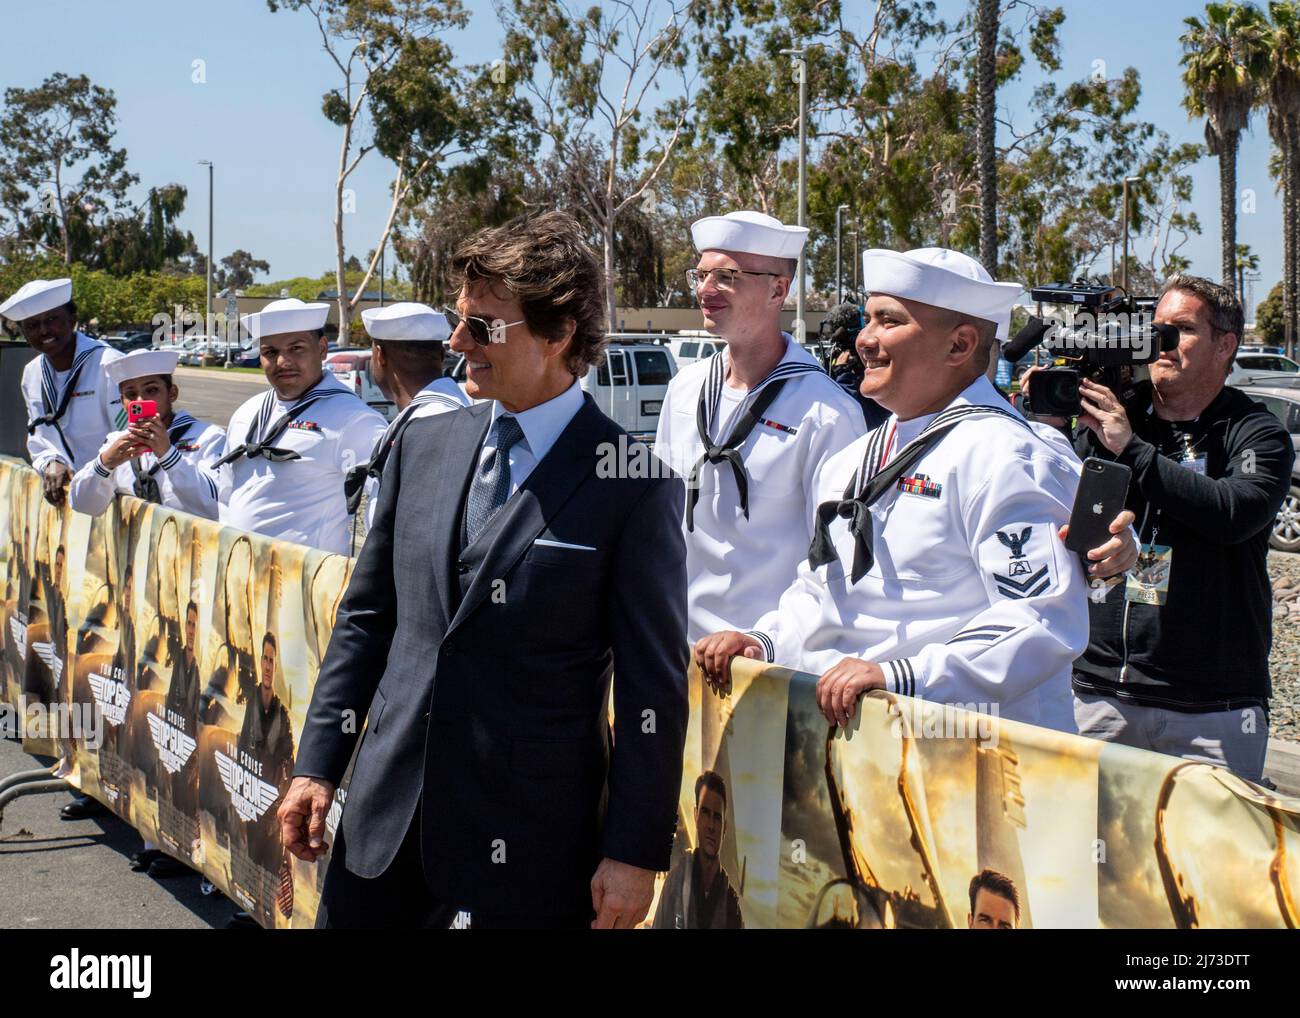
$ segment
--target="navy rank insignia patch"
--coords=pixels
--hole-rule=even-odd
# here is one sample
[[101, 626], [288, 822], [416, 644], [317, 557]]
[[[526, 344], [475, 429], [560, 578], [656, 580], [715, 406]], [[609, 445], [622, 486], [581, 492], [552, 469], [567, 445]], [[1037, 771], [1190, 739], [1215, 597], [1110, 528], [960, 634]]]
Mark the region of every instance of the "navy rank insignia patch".
[[1012, 599], [1021, 599], [1036, 596], [1045, 592], [1054, 583], [1050, 563], [1039, 566], [1032, 561], [1026, 549], [1035, 533], [1032, 526], [996, 531], [997, 541], [1009, 551], [1005, 574], [996, 572], [990, 573], [999, 595]]
[[942, 484], [930, 480], [926, 474], [919, 474], [912, 477], [902, 477], [897, 483], [898, 490], [902, 492], [937, 499], [941, 498]]

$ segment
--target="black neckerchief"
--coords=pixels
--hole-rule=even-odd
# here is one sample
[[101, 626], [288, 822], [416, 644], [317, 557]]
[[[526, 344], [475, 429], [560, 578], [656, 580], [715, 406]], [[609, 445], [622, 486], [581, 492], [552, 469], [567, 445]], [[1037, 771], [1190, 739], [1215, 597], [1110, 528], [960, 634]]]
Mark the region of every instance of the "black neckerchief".
[[783, 360], [746, 395], [743, 409], [726, 440], [716, 445], [709, 436], [717, 416], [726, 372], [725, 350], [711, 359], [708, 375], [697, 405], [696, 422], [697, 430], [705, 451], [692, 467], [687, 483], [686, 520], [688, 532], [694, 529], [694, 510], [699, 498], [700, 474], [705, 463], [718, 465], [725, 461], [730, 464], [738, 490], [741, 512], [748, 519], [748, 479], [739, 450], [768, 407], [791, 377], [810, 372], [824, 373], [821, 367], [811, 363]]
[[[106, 345], [98, 341], [87, 339], [86, 346], [75, 353], [68, 377], [60, 394], [57, 389], [57, 373], [48, 357], [43, 359], [41, 389], [44, 414], [28, 422], [27, 435], [32, 435], [40, 425], [48, 425], [53, 427], [70, 459], [75, 458], [59, 423], [66, 413], [81, 373], [86, 363], [95, 352]], [[74, 350], [79, 340], [79, 334], [74, 339]]]
[[244, 443], [230, 451], [214, 464], [214, 469], [222, 467], [245, 455], [252, 459], [260, 456], [274, 462], [300, 459], [301, 455], [294, 451], [276, 448], [272, 445], [298, 416], [313, 404], [324, 398], [339, 394], [355, 395], [349, 391], [324, 378], [305, 393], [273, 423], [269, 423], [277, 401], [277, 394], [273, 388], [266, 393], [258, 412], [247, 430]]
[[991, 406], [966, 404], [944, 410], [886, 466], [878, 466], [887, 451], [884, 446], [888, 429], [884, 424], [872, 432], [867, 442], [859, 470], [854, 474], [841, 499], [824, 502], [817, 507], [815, 531], [808, 555], [809, 562], [814, 568], [839, 559], [829, 532], [830, 521], [837, 515], [849, 521], [849, 531], [854, 540], [854, 556], [850, 581], [855, 584], [868, 572], [874, 563], [873, 534], [870, 506], [892, 487], [902, 475], [951, 429], [968, 417], [995, 414], [1009, 418], [1029, 428], [1028, 423], [1012, 412]]

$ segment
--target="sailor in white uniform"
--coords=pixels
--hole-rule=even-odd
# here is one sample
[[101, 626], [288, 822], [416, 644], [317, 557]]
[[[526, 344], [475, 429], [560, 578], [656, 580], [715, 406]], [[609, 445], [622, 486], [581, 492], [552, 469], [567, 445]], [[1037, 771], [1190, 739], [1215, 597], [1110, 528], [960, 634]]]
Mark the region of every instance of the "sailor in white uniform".
[[219, 515], [223, 524], [341, 554], [348, 554], [349, 515], [344, 490], [345, 478], [354, 467], [366, 461], [388, 422], [322, 367], [327, 346], [323, 330], [330, 306], [288, 298], [271, 302], [260, 312], [242, 317], [250, 336], [259, 342], [261, 363], [272, 388], [246, 401], [231, 415], [224, 454], [218, 462], [219, 469], [229, 470], [229, 493]]
[[693, 641], [718, 630], [742, 628], [773, 607], [809, 547], [815, 471], [827, 457], [848, 445], [866, 431], [860, 407], [794, 338], [780, 330], [779, 317], [808, 231], [754, 211], [705, 218], [692, 225], [692, 239], [701, 256], [691, 276], [707, 330], [728, 342], [724, 352], [686, 367], [674, 377], [663, 400], [654, 452], [687, 481], [684, 521], [688, 579], [688, 637]]
[[46, 500], [61, 505], [74, 472], [95, 457], [106, 433], [125, 425], [116, 386], [106, 383], [102, 369], [123, 355], [103, 343], [77, 331], [71, 279], [31, 280], [0, 305], [0, 316], [18, 324], [27, 343], [41, 354], [25, 365], [20, 386], [28, 413], [28, 450], [34, 469], [43, 475]]
[[[830, 722], [847, 725], [863, 692], [876, 688], [947, 703], [973, 704], [1004, 717], [1073, 732], [1069, 670], [1088, 639], [1087, 587], [1080, 561], [1057, 537], [1071, 510], [1081, 464], [1067, 446], [1047, 440], [1015, 411], [984, 376], [1000, 313], [1006, 313], [1022, 287], [993, 281], [979, 263], [957, 252], [932, 248], [903, 253], [875, 250], [864, 254], [864, 276], [871, 295], [857, 349], [867, 368], [862, 391], [893, 412], [883, 425], [826, 461], [816, 480], [816, 536], [775, 609], [755, 618], [747, 633], [719, 633], [697, 643], [696, 655], [712, 681], [721, 681], [732, 656], [743, 654], [819, 674], [818, 701]], [[1131, 533], [1125, 530], [1106, 546], [1105, 570], [1129, 561]]]
[[399, 411], [372, 451], [369, 460], [355, 469], [349, 484], [349, 510], [355, 514], [363, 490], [368, 494], [366, 524], [368, 529], [373, 519], [382, 474], [389, 452], [406, 426], [414, 419], [455, 411], [471, 403], [455, 381], [443, 375], [444, 343], [450, 338], [451, 328], [445, 315], [421, 303], [400, 302], [384, 307], [362, 311], [363, 323], [372, 341], [371, 374], [376, 384]]
[[219, 514], [219, 474], [213, 467], [224, 451], [225, 433], [221, 427], [195, 418], [186, 411], [174, 409], [178, 393], [172, 377], [180, 355], [174, 351], [138, 350], [113, 362], [104, 370], [108, 383], [118, 389], [124, 409], [140, 400], [156, 402], [157, 415], [109, 434], [95, 457], [77, 471], [70, 486], [69, 498], [72, 509], [91, 515], [101, 515], [117, 493], [128, 494], [215, 521]]

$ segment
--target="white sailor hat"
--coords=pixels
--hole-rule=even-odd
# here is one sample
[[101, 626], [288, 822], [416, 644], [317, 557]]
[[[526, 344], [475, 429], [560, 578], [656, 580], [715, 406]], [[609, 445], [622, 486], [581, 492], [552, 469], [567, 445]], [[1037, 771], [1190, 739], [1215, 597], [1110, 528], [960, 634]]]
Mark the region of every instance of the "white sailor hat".
[[241, 322], [254, 340], [266, 336], [323, 329], [329, 312], [329, 303], [307, 303], [295, 298], [285, 298], [270, 302], [261, 311], [242, 316]]
[[177, 351], [151, 350], [135, 350], [105, 366], [105, 374], [111, 385], [119, 386], [124, 382], [134, 379], [149, 376], [163, 376], [173, 374], [178, 364], [179, 355]]
[[361, 315], [366, 331], [371, 338], [382, 341], [445, 341], [450, 338], [451, 330], [446, 316], [421, 303], [411, 302], [399, 302], [388, 306], [364, 310]]
[[72, 300], [72, 283], [70, 277], [53, 280], [34, 279], [28, 282], [21, 287], [0, 306], [0, 316], [19, 323], [29, 317], [63, 306]]
[[947, 248], [918, 248], [904, 253], [883, 249], [870, 249], [863, 253], [863, 281], [865, 289], [871, 294], [886, 294], [931, 305], [997, 323], [999, 340], [1006, 339], [1012, 306], [1024, 289], [1021, 283], [995, 281], [978, 261], [962, 253]]
[[788, 226], [773, 217], [753, 211], [739, 211], [720, 216], [704, 217], [691, 225], [692, 241], [698, 251], [719, 250], [782, 258], [797, 259], [802, 251], [809, 232], [806, 227]]

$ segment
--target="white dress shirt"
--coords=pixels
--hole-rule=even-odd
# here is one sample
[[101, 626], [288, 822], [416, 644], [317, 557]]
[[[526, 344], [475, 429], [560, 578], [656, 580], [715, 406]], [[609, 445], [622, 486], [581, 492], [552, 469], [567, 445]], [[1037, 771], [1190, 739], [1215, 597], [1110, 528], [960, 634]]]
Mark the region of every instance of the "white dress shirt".
[[552, 399], [521, 412], [510, 412], [498, 402], [494, 401], [488, 430], [480, 454], [478, 463], [480, 468], [496, 450], [496, 421], [503, 416], [514, 416], [524, 435], [510, 450], [508, 454], [511, 480], [510, 495], [514, 494], [549, 451], [584, 403], [584, 394], [576, 377], [566, 390]]

